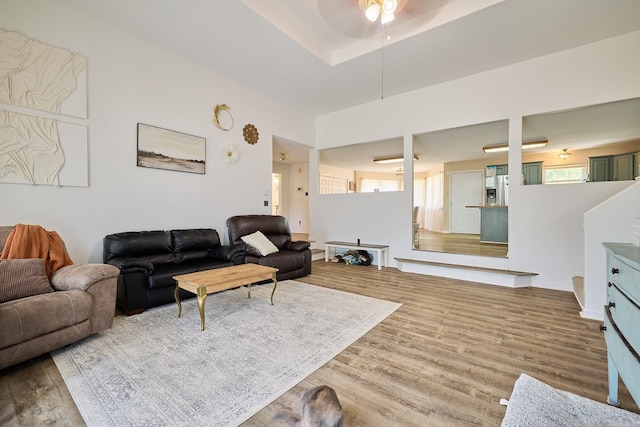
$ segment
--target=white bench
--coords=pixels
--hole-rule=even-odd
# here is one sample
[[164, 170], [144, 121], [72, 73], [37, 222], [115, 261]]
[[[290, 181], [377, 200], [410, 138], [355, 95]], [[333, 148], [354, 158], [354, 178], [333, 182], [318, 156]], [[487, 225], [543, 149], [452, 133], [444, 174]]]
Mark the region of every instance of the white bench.
[[325, 243], [325, 262], [329, 262], [329, 255], [331, 247], [335, 250], [339, 248], [349, 250], [363, 250], [376, 252], [377, 267], [380, 271], [384, 262], [384, 267], [388, 267], [388, 245], [365, 244], [361, 244], [349, 242], [330, 241]]

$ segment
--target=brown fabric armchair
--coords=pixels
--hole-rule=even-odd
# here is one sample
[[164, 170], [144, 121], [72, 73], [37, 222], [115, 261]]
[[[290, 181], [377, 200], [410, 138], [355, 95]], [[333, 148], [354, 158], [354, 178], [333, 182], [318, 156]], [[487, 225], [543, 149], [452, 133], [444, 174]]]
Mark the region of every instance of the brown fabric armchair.
[[[278, 268], [277, 280], [293, 279], [307, 275], [311, 273], [311, 256], [310, 243], [305, 241], [292, 241], [290, 229], [287, 219], [281, 216], [263, 215], [241, 215], [230, 217], [226, 223], [227, 231], [230, 244], [241, 245], [245, 246], [245, 253], [244, 262], [258, 264]], [[256, 232], [260, 231], [265, 236], [277, 247], [278, 251], [269, 255], [263, 256], [253, 247], [243, 242], [242, 237]]]
[[[116, 284], [119, 271], [115, 266], [101, 264], [78, 264], [66, 265], [54, 271], [47, 277], [44, 259], [31, 258], [27, 259], [0, 259], [0, 312], [0, 370], [57, 349], [80, 340], [101, 330], [111, 328], [115, 314]], [[3, 248], [14, 226], [0, 226], [0, 248]]]

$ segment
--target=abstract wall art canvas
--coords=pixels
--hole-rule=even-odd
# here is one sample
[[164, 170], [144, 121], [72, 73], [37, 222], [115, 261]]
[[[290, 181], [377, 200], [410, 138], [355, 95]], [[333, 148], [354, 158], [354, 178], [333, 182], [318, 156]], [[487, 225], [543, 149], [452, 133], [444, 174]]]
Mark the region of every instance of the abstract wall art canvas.
[[2, 63], [0, 70], [0, 103], [53, 113], [87, 119], [87, 59], [83, 56], [68, 50], [30, 39], [18, 33], [0, 29], [0, 56]]
[[79, 54], [29, 38], [21, 34], [0, 29], [0, 183], [11, 183], [62, 186], [88, 186], [88, 128], [82, 123], [71, 124], [66, 121], [87, 121], [87, 59]]
[[88, 186], [88, 134], [86, 126], [64, 122], [47, 118], [27, 115], [0, 109], [0, 183], [8, 183], [84, 187]]
[[206, 144], [206, 139], [204, 138], [140, 123], [138, 125], [137, 166], [202, 174], [205, 174]]

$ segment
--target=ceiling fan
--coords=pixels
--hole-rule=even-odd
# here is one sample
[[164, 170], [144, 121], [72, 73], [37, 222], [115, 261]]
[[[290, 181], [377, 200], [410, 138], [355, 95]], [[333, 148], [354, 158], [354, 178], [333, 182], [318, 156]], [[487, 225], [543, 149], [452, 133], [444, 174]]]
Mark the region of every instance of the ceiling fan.
[[[340, 33], [355, 38], [369, 37], [380, 31], [381, 17], [385, 23], [391, 22], [391, 16], [397, 20], [401, 18], [406, 19], [417, 16], [425, 11], [429, 3], [422, 0], [352, 0], [348, 1], [342, 0], [316, 0], [317, 7], [321, 15], [328, 24]], [[405, 9], [406, 4], [411, 5]]]
[[372, 22], [376, 22], [379, 16], [383, 25], [392, 21], [395, 19], [395, 13], [403, 7], [407, 0], [359, 0], [360, 9], [363, 10], [367, 19]]

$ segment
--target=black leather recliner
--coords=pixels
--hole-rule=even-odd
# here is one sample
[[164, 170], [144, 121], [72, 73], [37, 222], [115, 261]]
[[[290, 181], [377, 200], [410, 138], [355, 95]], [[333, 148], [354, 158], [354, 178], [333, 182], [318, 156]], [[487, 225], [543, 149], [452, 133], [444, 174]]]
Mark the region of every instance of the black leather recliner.
[[[240, 264], [244, 262], [244, 247], [240, 245], [222, 245], [217, 231], [213, 229], [186, 229], [181, 230], [125, 232], [108, 235], [103, 239], [103, 263], [114, 265], [120, 269], [117, 288], [117, 306], [128, 315], [141, 313], [144, 309], [175, 302], [174, 293], [176, 282], [172, 276]], [[194, 297], [193, 293], [180, 289], [180, 299]]]
[[[244, 262], [258, 264], [278, 268], [277, 280], [293, 279], [307, 275], [311, 273], [311, 256], [310, 243], [306, 241], [292, 241], [290, 229], [287, 219], [281, 216], [265, 215], [241, 215], [228, 218], [226, 225], [230, 244], [243, 245], [245, 249]], [[260, 230], [278, 249], [278, 252], [263, 256], [253, 247], [244, 243], [241, 238]]]

